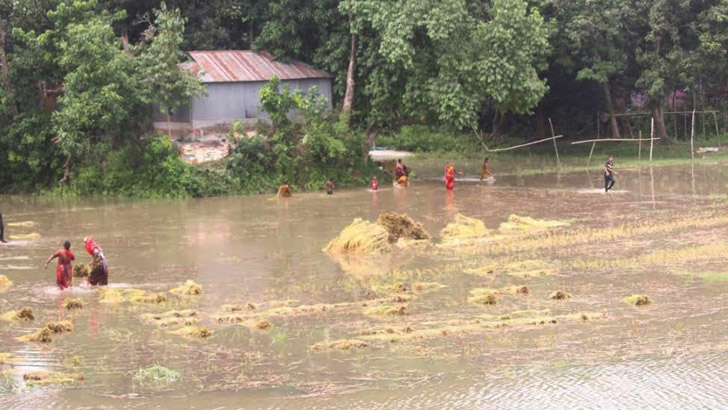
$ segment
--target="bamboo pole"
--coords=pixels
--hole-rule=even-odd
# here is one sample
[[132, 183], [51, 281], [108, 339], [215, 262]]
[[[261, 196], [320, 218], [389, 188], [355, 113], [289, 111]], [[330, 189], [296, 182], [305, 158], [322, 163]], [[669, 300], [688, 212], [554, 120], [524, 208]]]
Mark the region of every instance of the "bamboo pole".
[[[575, 145], [580, 144], [592, 142], [592, 143], [601, 142], [625, 141], [629, 141], [633, 142], [640, 141], [648, 141], [652, 139], [646, 138], [642, 139], [642, 138], [638, 139], [630, 138], [621, 138], [617, 139], [613, 138], [606, 138], [604, 139], [596, 139], [584, 140], [573, 142], [571, 142], [571, 145]], [[661, 138], [654, 138], [654, 140], [658, 140]]]
[[714, 120], [715, 122], [716, 134], [718, 141], [718, 148], [722, 147], [721, 146], [720, 141], [720, 136], [718, 124], [717, 119], [715, 112], [713, 112]]
[[549, 121], [552, 137], [552, 139], [556, 155], [557, 161], [557, 167], [561, 167], [560, 161], [559, 154], [557, 146], [556, 141], [554, 130], [551, 118], [549, 116]]
[[642, 142], [642, 132], [640, 128], [639, 132], [638, 153], [638, 162], [642, 163], [641, 162], [641, 158]]
[[504, 148], [494, 149], [490, 149], [486, 146], [483, 143], [483, 145], [487, 152], [499, 152], [506, 151], [531, 145], [551, 140], [553, 140], [564, 137], [562, 135], [552, 137], [543, 139], [537, 141], [533, 141], [528, 143], [522, 144], [515, 146]]
[[691, 159], [694, 159], [694, 147], [695, 127], [695, 110], [694, 108], [692, 116], [691, 133], [691, 141], [690, 139], [691, 145]]
[[[596, 144], [597, 143], [593, 143], [590, 152], [589, 157], [587, 163], [587, 169], [590, 165], [590, 164], [593, 154]], [[600, 117], [598, 112], [597, 114], [597, 138], [598, 140], [601, 136], [600, 129]]]
[[652, 162], [653, 156], [654, 136], [654, 118], [653, 116], [651, 120], [650, 147], [650, 155], [649, 159], [651, 163]]

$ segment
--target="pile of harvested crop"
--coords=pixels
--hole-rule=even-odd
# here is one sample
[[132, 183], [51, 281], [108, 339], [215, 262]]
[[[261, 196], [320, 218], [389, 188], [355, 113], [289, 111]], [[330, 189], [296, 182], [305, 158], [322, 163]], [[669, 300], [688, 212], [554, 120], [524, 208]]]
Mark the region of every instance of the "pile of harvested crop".
[[81, 309], [85, 306], [82, 300], [77, 298], [70, 298], [65, 301], [64, 305], [65, 309], [70, 310], [77, 309]]
[[384, 213], [379, 215], [376, 223], [386, 229], [389, 235], [388, 240], [390, 243], [394, 243], [401, 239], [428, 240], [431, 238], [430, 234], [425, 230], [422, 224], [413, 220], [405, 214], [388, 213]]
[[72, 273], [73, 277], [89, 277], [93, 269], [93, 263], [85, 264], [80, 263], [73, 265]]
[[13, 311], [7, 312], [1, 315], [0, 319], [7, 321], [31, 321], [35, 319], [34, 313], [32, 309], [27, 307], [23, 307], [20, 311]]
[[377, 224], [357, 218], [348, 226], [342, 230], [339, 236], [331, 241], [323, 250], [331, 253], [354, 253], [369, 254], [379, 252], [383, 252], [389, 250], [389, 233], [385, 228]]
[[49, 343], [53, 341], [53, 337], [52, 336], [53, 332], [47, 327], [43, 327], [35, 332], [19, 337], [18, 340], [25, 342], [30, 342]]
[[6, 288], [12, 286], [13, 283], [12, 282], [8, 277], [4, 275], [0, 275], [0, 288]]
[[168, 299], [166, 295], [162, 293], [151, 293], [147, 294], [141, 295], [136, 295], [130, 298], [130, 301], [134, 303], [142, 303], [157, 304], [166, 302]]
[[74, 328], [72, 322], [68, 320], [63, 321], [49, 322], [46, 326], [50, 331], [57, 334], [62, 333], [68, 332], [72, 332]]
[[569, 223], [564, 221], [535, 219], [530, 217], [524, 217], [512, 214], [508, 218], [507, 222], [502, 223], [500, 226], [500, 231], [522, 231], [546, 229], [550, 228], [567, 226], [571, 225]]
[[437, 282], [416, 282], [412, 284], [412, 291], [418, 293], [427, 293], [445, 288], [446, 286], [441, 283]]
[[464, 240], [470, 240], [483, 237], [489, 234], [489, 231], [486, 227], [483, 221], [457, 214], [454, 221], [441, 230], [441, 236], [444, 242], [450, 242]]
[[550, 299], [557, 300], [562, 300], [571, 299], [572, 295], [569, 293], [565, 291], [560, 290], [552, 293], [549, 297]]
[[145, 321], [153, 323], [163, 328], [175, 326], [190, 326], [196, 323], [199, 313], [193, 310], [174, 310], [158, 314], [144, 314], [140, 316]]
[[366, 309], [363, 313], [367, 315], [380, 316], [400, 316], [406, 314], [406, 306], [402, 305], [391, 305], [384, 304]]
[[128, 288], [126, 289], [112, 288], [104, 287], [99, 290], [99, 297], [102, 302], [107, 303], [118, 303], [127, 302], [134, 298], [146, 296], [147, 292], [140, 289], [132, 289]]
[[353, 339], [339, 339], [341, 340], [327, 341], [319, 342], [311, 346], [311, 350], [327, 350], [331, 349], [348, 350], [354, 348], [364, 348], [370, 345], [366, 342], [361, 340]]
[[257, 329], [264, 330], [270, 328], [271, 326], [270, 322], [266, 321], [268, 320], [263, 320], [256, 323], [255, 326]]
[[193, 281], [188, 279], [186, 282], [177, 287], [170, 290], [171, 293], [179, 295], [200, 295], [202, 292], [202, 286]]
[[493, 305], [497, 304], [500, 293], [497, 289], [483, 288], [478, 288], [470, 290], [470, 297], [468, 298], [468, 302], [478, 304], [489, 305]]
[[647, 295], [632, 295], [627, 297], [626, 296], [623, 300], [625, 303], [630, 304], [636, 306], [641, 306], [650, 305], [652, 302], [651, 298]]

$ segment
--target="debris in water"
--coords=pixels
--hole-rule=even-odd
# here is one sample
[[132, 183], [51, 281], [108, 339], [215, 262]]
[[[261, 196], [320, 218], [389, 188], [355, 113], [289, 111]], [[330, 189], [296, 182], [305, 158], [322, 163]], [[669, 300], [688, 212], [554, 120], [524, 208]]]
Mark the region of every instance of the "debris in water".
[[487, 288], [477, 288], [471, 290], [470, 293], [471, 296], [468, 298], [468, 302], [477, 304], [492, 305], [497, 304], [498, 298], [500, 294], [499, 290]]
[[400, 306], [395, 306], [383, 304], [381, 305], [366, 309], [363, 313], [367, 315], [384, 316], [394, 316], [405, 315], [406, 311], [406, 306], [398, 305]]
[[50, 322], [45, 326], [51, 331], [56, 334], [61, 333], [68, 332], [72, 332], [74, 328], [72, 322], [68, 320], [62, 321]]
[[18, 234], [10, 235], [9, 239], [18, 241], [21, 240], [25, 240], [38, 239], [42, 236], [41, 235], [37, 233], [31, 233], [27, 234]]
[[13, 353], [0, 353], [0, 365], [9, 364], [15, 364], [18, 360], [15, 358]]
[[29, 384], [34, 385], [57, 384], [70, 383], [84, 380], [84, 375], [80, 373], [76, 373], [48, 372], [43, 371], [39, 372], [33, 372], [24, 374], [23, 377], [24, 381]]
[[553, 220], [546, 220], [536, 219], [529, 217], [524, 217], [512, 214], [508, 218], [507, 222], [502, 223], [500, 226], [500, 231], [511, 231], [518, 230], [522, 231], [527, 230], [536, 230], [557, 227], [570, 226], [569, 222]]
[[377, 224], [357, 218], [348, 226], [342, 230], [339, 236], [331, 241], [323, 250], [331, 253], [360, 253], [369, 254], [379, 252], [384, 252], [389, 250], [389, 234], [385, 228]]
[[622, 300], [626, 303], [629, 304], [636, 306], [640, 306], [649, 305], [653, 302], [652, 301], [650, 297], [646, 295], [632, 295], [630, 296], [626, 297]]
[[142, 314], [141, 317], [145, 321], [153, 323], [163, 328], [180, 325], [185, 326], [190, 326], [196, 323], [199, 313], [193, 310], [174, 310], [158, 314]]
[[71, 298], [66, 300], [64, 305], [65, 309], [69, 310], [76, 309], [81, 309], [85, 306], [82, 300], [77, 298]]
[[403, 294], [400, 294], [392, 296], [391, 301], [393, 303], [404, 303], [409, 302], [415, 299], [414, 295]]
[[437, 282], [416, 282], [412, 284], [412, 291], [418, 293], [427, 293], [445, 288], [446, 286], [441, 283]]
[[7, 312], [1, 315], [0, 319], [7, 321], [31, 321], [35, 319], [34, 313], [32, 309], [27, 307], [23, 307], [20, 311], [13, 311]]
[[53, 341], [52, 333], [53, 333], [47, 326], [37, 330], [36, 332], [25, 335], [18, 338], [18, 340], [25, 342], [32, 342], [49, 343]]
[[458, 214], [455, 217], [455, 221], [449, 224], [441, 230], [441, 235], [443, 242], [450, 243], [465, 240], [477, 239], [485, 236], [489, 234], [489, 231], [486, 227], [483, 221]]
[[13, 283], [12, 282], [8, 277], [4, 275], [0, 275], [0, 288], [6, 288], [12, 286]]
[[530, 294], [530, 290], [528, 286], [524, 285], [522, 286], [510, 286], [502, 289], [504, 293], [509, 293], [517, 295], [528, 295]]
[[405, 283], [399, 282], [392, 283], [378, 283], [372, 284], [372, 289], [376, 292], [384, 293], [393, 294], [403, 293], [408, 291], [408, 287]]
[[353, 339], [341, 339], [339, 340], [329, 341], [325, 341], [319, 342], [311, 346], [311, 350], [326, 350], [331, 349], [348, 350], [354, 348], [364, 348], [370, 345], [366, 342], [361, 340]]
[[507, 272], [508, 275], [518, 278], [524, 279], [540, 277], [552, 275], [554, 271], [547, 269], [538, 269], [536, 270]]
[[190, 326], [186, 326], [182, 328], [172, 332], [171, 333], [180, 335], [188, 337], [205, 338], [209, 337], [213, 335], [213, 331], [204, 327]]
[[428, 240], [431, 238], [430, 234], [425, 230], [423, 225], [413, 220], [405, 214], [387, 213], [379, 214], [379, 216], [375, 223], [386, 229], [389, 235], [388, 239], [390, 243], [394, 243], [401, 239]]
[[72, 272], [73, 277], [89, 277], [93, 269], [93, 263], [85, 264], [80, 263], [73, 265]]
[[13, 222], [7, 223], [7, 226], [10, 227], [33, 227], [37, 224], [33, 221], [25, 221], [21, 222]]
[[178, 287], [170, 290], [170, 292], [174, 294], [185, 295], [200, 295], [202, 292], [202, 286], [198, 284], [191, 280], [187, 280], [187, 281]]
[[572, 298], [571, 294], [565, 291], [560, 290], [552, 293], [549, 297], [550, 299], [557, 300], [564, 300]]
[[263, 320], [259, 322], [254, 325], [259, 329], [263, 330], [267, 329], [271, 327], [271, 325], [267, 320]]

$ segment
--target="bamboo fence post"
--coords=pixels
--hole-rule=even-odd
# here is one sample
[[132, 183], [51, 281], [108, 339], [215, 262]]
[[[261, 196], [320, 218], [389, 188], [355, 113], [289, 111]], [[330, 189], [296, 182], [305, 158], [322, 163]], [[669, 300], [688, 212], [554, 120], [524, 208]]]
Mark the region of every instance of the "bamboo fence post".
[[695, 109], [694, 107], [692, 115], [691, 134], [691, 138], [690, 143], [691, 141], [691, 159], [694, 159], [694, 146], [695, 126]]
[[549, 122], [555, 151], [557, 160], [557, 167], [561, 167], [560, 162], [559, 154], [557, 146], [556, 141], [554, 130], [551, 118], [549, 116]]
[[650, 144], [650, 155], [649, 159], [651, 163], [652, 162], [653, 156], [654, 136], [654, 117], [652, 117], [651, 122]]

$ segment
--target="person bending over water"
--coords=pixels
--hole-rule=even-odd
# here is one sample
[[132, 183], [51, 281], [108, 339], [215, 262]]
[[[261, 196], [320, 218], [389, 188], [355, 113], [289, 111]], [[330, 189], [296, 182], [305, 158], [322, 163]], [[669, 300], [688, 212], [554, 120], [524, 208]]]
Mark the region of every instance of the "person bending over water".
[[95, 286], [99, 285], [104, 286], [108, 285], [108, 276], [109, 272], [107, 260], [102, 249], [93, 239], [90, 235], [89, 237], [84, 238], [85, 248], [88, 254], [92, 256], [93, 260], [92, 269], [88, 279], [88, 284]]
[[614, 164], [613, 156], [610, 156], [608, 160], [605, 164], [604, 174], [605, 182], [605, 192], [608, 192], [614, 185], [616, 181], [616, 176], [615, 178], [616, 171], [613, 170]]
[[329, 179], [325, 184], [325, 188], [327, 192], [327, 195], [333, 195], [333, 190], [335, 189], [335, 185], [332, 179]]
[[7, 242], [4, 237], [4, 225], [2, 215], [2, 213], [0, 213], [0, 243], [7, 243]]
[[71, 245], [70, 241], [67, 240], [63, 242], [63, 248], [55, 252], [50, 256], [45, 264], [44, 269], [47, 269], [49, 263], [54, 259], [58, 258], [57, 275], [57, 285], [62, 290], [68, 288], [72, 285], [72, 262], [75, 258], [74, 254], [70, 251]]

